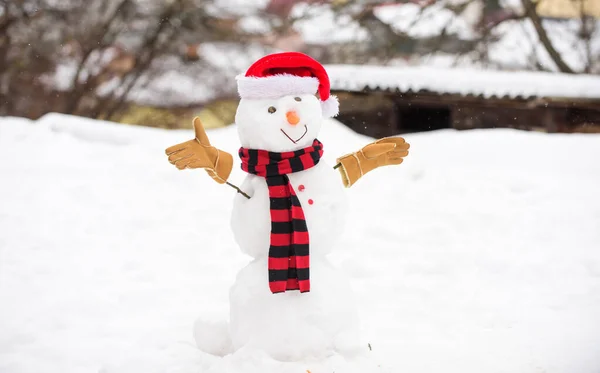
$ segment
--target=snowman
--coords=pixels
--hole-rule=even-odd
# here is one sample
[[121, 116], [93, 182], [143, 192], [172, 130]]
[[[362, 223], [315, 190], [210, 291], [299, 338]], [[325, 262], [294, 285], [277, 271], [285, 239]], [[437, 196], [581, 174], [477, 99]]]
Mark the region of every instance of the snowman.
[[[347, 205], [344, 191], [367, 173], [381, 166], [400, 164], [408, 154], [409, 145], [400, 137], [385, 138], [374, 142], [353, 153], [338, 158], [335, 165], [328, 164], [321, 158], [326, 147], [317, 139], [324, 118], [338, 115], [338, 101], [330, 92], [329, 78], [323, 66], [307, 55], [295, 52], [270, 54], [255, 62], [245, 74], [236, 78], [240, 99], [235, 118], [241, 147], [239, 153], [242, 170], [248, 174], [239, 188], [228, 181], [233, 163], [232, 155], [212, 146], [198, 118], [194, 119], [195, 139], [168, 148], [166, 152], [171, 163], [181, 170], [203, 168], [218, 183], [230, 185], [238, 190], [234, 200], [231, 221], [232, 232], [241, 250], [254, 259], [239, 272], [230, 292], [230, 324], [217, 330], [208, 323], [196, 325], [197, 345], [210, 353], [220, 347], [220, 354], [232, 353], [243, 348], [261, 351], [280, 361], [296, 361], [309, 358], [323, 359], [336, 354], [352, 356], [367, 348], [359, 336], [359, 318], [349, 283], [327, 258], [343, 231]], [[220, 343], [216, 343], [214, 335], [219, 335]]]

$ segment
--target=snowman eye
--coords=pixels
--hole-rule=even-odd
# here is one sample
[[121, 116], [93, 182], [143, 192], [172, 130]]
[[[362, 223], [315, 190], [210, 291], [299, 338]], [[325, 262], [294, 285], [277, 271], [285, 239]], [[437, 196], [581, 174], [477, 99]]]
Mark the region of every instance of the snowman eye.
[[294, 98], [296, 102], [297, 100], [298, 102], [302, 101], [300, 97], [296, 97]]
[[268, 112], [271, 113], [272, 113], [276, 112], [276, 108], [272, 106], [268, 108]]

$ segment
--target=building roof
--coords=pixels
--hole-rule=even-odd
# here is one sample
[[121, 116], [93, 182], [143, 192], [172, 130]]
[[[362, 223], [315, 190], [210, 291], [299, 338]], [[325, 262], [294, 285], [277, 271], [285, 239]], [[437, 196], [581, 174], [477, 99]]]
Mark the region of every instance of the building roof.
[[567, 0], [540, 0], [536, 7], [538, 14], [542, 17], [565, 18], [571, 18], [580, 19], [582, 15], [600, 18], [600, 2], [597, 0], [583, 0], [579, 1]]
[[330, 78], [332, 90], [359, 92], [365, 90], [371, 90], [392, 91], [406, 93], [431, 92], [442, 94], [456, 94], [466, 96], [472, 95], [487, 98], [510, 98], [517, 99], [540, 98], [573, 98], [600, 99], [600, 76], [521, 71], [500, 71], [469, 69], [449, 68], [379, 66], [369, 65], [327, 65], [326, 68]]

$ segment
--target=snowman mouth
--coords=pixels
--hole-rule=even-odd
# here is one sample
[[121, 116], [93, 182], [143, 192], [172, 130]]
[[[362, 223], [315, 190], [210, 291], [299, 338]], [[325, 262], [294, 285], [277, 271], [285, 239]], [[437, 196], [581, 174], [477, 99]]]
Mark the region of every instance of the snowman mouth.
[[283, 129], [280, 129], [283, 134], [292, 142], [295, 144], [303, 138], [306, 134], [308, 130], [307, 127], [307, 125], [304, 125], [305, 130], [302, 136], [295, 140], [290, 137]]

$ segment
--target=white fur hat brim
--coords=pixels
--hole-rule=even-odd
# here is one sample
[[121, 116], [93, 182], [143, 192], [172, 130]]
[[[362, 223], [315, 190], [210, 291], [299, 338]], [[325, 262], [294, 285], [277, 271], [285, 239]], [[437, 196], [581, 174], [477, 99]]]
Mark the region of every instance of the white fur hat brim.
[[[276, 99], [284, 96], [306, 94], [316, 94], [319, 86], [319, 80], [314, 77], [303, 77], [287, 74], [280, 74], [266, 77], [251, 77], [240, 75], [236, 77], [239, 97], [243, 99]], [[338, 114], [339, 110], [339, 105], [337, 97], [330, 95], [327, 100], [321, 102], [322, 111], [324, 117], [332, 117]]]
[[316, 77], [302, 77], [286, 74], [280, 74], [267, 77], [249, 77], [241, 75], [236, 77], [239, 95], [243, 99], [272, 99], [295, 94], [314, 94], [318, 91], [319, 81]]

